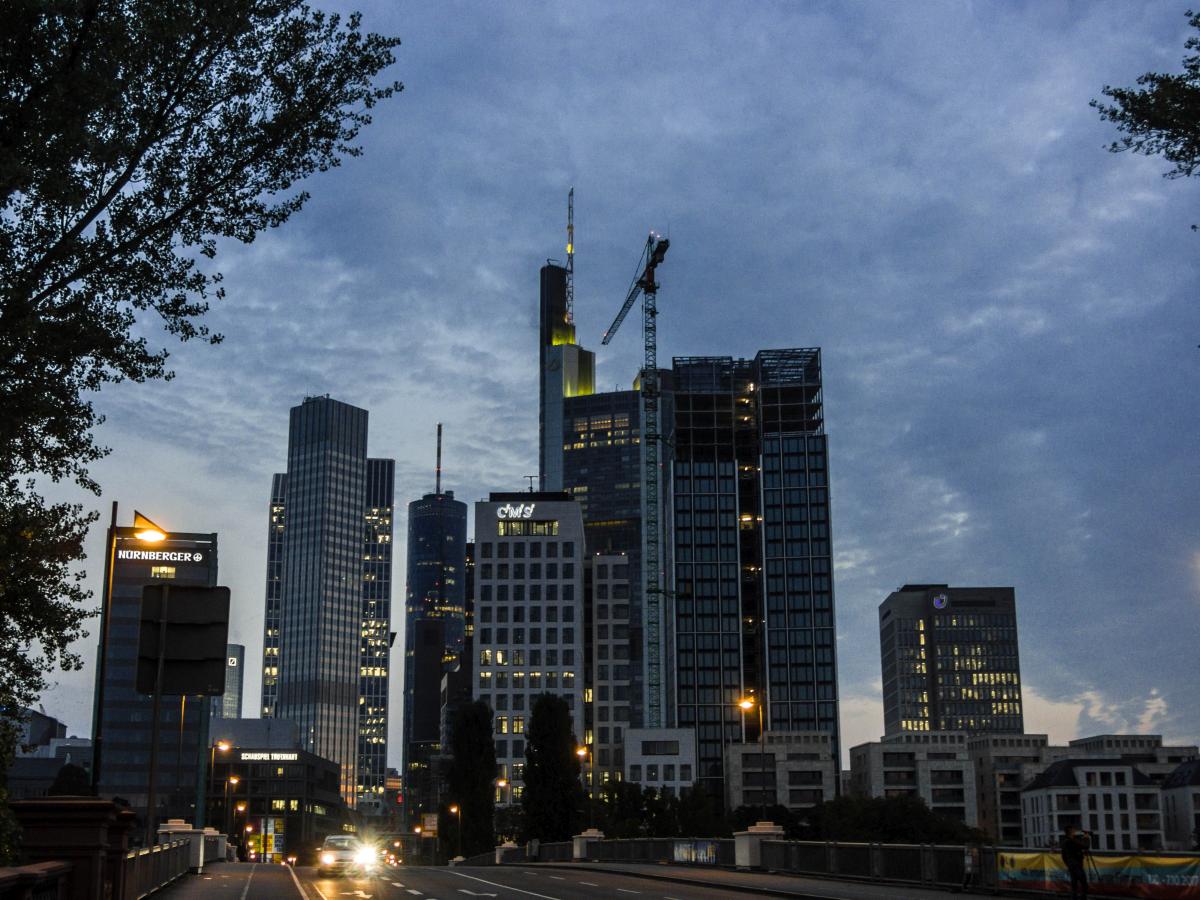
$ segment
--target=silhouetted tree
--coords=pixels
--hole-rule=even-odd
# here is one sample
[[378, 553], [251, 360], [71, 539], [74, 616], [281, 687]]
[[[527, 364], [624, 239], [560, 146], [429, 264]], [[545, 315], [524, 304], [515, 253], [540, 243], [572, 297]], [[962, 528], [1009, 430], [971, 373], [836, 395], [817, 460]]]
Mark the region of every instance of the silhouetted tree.
[[308, 200], [296, 183], [361, 152], [354, 142], [375, 104], [401, 88], [398, 82], [375, 87], [373, 78], [393, 61], [398, 39], [363, 32], [357, 13], [341, 20], [293, 0], [8, 0], [0, 11], [0, 416], [0, 710], [28, 706], [45, 689], [45, 672], [78, 668], [80, 661], [67, 647], [81, 635], [87, 593], [80, 583], [83, 539], [96, 514], [74, 504], [48, 504], [33, 486], [32, 475], [69, 480], [98, 493], [87, 466], [108, 452], [93, 441], [92, 429], [100, 420], [88, 396], [107, 383], [168, 378], [167, 351], [149, 346], [145, 319], [160, 318], [167, 332], [182, 340], [219, 341], [202, 323], [209, 299], [222, 297], [221, 275], [210, 265], [222, 238], [250, 242], [264, 229], [282, 224]]
[[526, 761], [523, 780], [524, 788], [521, 805], [524, 812], [524, 833], [526, 837], [550, 841], [566, 840], [580, 829], [585, 794], [580, 781], [580, 760], [576, 754], [577, 742], [572, 730], [571, 712], [563, 698], [549, 694], [540, 694], [534, 702], [525, 735]]
[[702, 784], [698, 783], [682, 791], [679, 800], [679, 817], [682, 836], [689, 837], [729, 837], [731, 830], [723, 814], [723, 805], [721, 799], [713, 795]]
[[[462, 833], [461, 852], [465, 857], [485, 852], [495, 846], [493, 826], [495, 786], [497, 768], [492, 727], [492, 711], [486, 703], [477, 701], [459, 706], [452, 720], [449, 747], [451, 759], [447, 774], [449, 802], [460, 806]], [[452, 816], [453, 824], [446, 820], [450, 830], [441, 833], [452, 835], [457, 831], [458, 819]]]
[[[1090, 102], [1103, 119], [1114, 123], [1124, 135], [1107, 148], [1112, 152], [1130, 151], [1150, 156], [1160, 155], [1173, 165], [1164, 175], [1168, 178], [1195, 176], [1200, 165], [1200, 54], [1194, 53], [1183, 58], [1183, 74], [1144, 73], [1137, 80], [1138, 88], [1118, 88], [1106, 85], [1102, 93], [1114, 102], [1109, 105], [1095, 99]], [[1187, 51], [1200, 51], [1200, 37], [1193, 35], [1186, 40], [1185, 47]], [[1200, 14], [1188, 11], [1189, 25], [1200, 30]]]
[[887, 843], [982, 843], [987, 837], [979, 830], [968, 826], [958, 819], [934, 812], [917, 796], [870, 798], [858, 796], [843, 796], [819, 805], [809, 812], [805, 836], [815, 840], [872, 841]]
[[87, 796], [93, 794], [89, 773], [80, 766], [68, 763], [61, 767], [47, 792], [47, 796]]

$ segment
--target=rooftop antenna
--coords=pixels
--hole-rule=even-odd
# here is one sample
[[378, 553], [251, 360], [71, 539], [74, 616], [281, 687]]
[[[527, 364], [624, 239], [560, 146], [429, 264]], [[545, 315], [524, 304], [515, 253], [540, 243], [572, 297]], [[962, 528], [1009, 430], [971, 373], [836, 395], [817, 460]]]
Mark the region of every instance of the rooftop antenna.
[[442, 448], [442, 423], [438, 422], [437, 427], [436, 473], [435, 494], [441, 495]]
[[533, 493], [535, 489], [534, 486], [535, 479], [539, 479], [539, 475], [526, 475], [522, 476], [529, 480], [529, 492]]
[[567, 255], [565, 304], [567, 325], [574, 324], [574, 271], [573, 267], [574, 253], [573, 199], [575, 189], [571, 187], [568, 196], [567, 241], [566, 249]]

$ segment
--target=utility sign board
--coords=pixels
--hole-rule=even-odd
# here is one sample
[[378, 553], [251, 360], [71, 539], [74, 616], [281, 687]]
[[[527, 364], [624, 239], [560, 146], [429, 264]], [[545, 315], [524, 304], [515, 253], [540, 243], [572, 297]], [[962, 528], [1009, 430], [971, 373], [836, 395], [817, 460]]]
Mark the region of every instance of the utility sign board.
[[225, 690], [230, 593], [227, 587], [174, 586], [168, 584], [154, 584], [143, 587], [141, 609], [136, 682], [137, 692], [153, 695], [161, 662], [162, 680], [159, 689], [162, 695], [222, 695]]

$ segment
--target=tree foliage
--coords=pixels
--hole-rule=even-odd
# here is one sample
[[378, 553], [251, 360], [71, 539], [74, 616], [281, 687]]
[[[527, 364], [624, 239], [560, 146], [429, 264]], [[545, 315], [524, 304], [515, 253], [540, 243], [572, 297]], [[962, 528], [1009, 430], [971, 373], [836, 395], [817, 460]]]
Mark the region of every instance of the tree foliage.
[[576, 754], [577, 742], [572, 730], [571, 713], [564, 698], [549, 694], [540, 694], [534, 702], [526, 731], [526, 760], [522, 801], [526, 837], [549, 841], [566, 840], [580, 830], [585, 796], [580, 780], [580, 760]]
[[450, 801], [460, 807], [462, 817], [454, 819], [451, 828], [456, 832], [461, 821], [460, 853], [466, 857], [492, 850], [495, 846], [493, 829], [495, 780], [497, 768], [492, 726], [492, 712], [486, 703], [477, 701], [459, 706], [452, 721], [449, 745], [451, 761], [446, 775]]
[[376, 103], [401, 89], [399, 83], [374, 84], [375, 75], [393, 62], [398, 39], [362, 32], [360, 17], [327, 15], [292, 0], [0, 0], [0, 362], [0, 708], [25, 705], [45, 688], [44, 671], [79, 665], [66, 647], [83, 632], [80, 605], [88, 596], [70, 569], [83, 558], [82, 540], [95, 515], [73, 505], [48, 505], [34, 489], [30, 476], [67, 479], [98, 493], [87, 467], [107, 452], [92, 436], [99, 418], [89, 397], [108, 382], [170, 378], [166, 349], [151, 346], [146, 319], [156, 319], [177, 339], [221, 340], [201, 322], [210, 300], [222, 297], [221, 275], [211, 265], [222, 239], [249, 242], [265, 228], [279, 226], [309, 198], [297, 183], [361, 151], [354, 143]]
[[810, 811], [801, 832], [806, 839], [817, 840], [895, 843], [939, 843], [958, 844], [983, 842], [987, 837], [978, 830], [965, 825], [963, 821], [931, 811], [920, 797], [912, 796], [873, 798], [857, 796], [843, 796], [816, 806]]
[[91, 781], [88, 772], [80, 766], [70, 763], [66, 763], [59, 770], [52, 784], [47, 792], [47, 796], [87, 796], [92, 794]]
[[[1137, 88], [1104, 87], [1103, 93], [1112, 103], [1093, 100], [1090, 104], [1098, 110], [1103, 119], [1114, 123], [1123, 136], [1109, 145], [1110, 152], [1132, 151], [1150, 156], [1160, 155], [1173, 165], [1164, 177], [1177, 178], [1195, 175], [1200, 164], [1200, 51], [1200, 36], [1193, 35], [1185, 43], [1185, 49], [1191, 53], [1183, 58], [1184, 73], [1180, 74], [1146, 73], [1137, 79]], [[1189, 24], [1200, 31], [1200, 14], [1188, 11]]]

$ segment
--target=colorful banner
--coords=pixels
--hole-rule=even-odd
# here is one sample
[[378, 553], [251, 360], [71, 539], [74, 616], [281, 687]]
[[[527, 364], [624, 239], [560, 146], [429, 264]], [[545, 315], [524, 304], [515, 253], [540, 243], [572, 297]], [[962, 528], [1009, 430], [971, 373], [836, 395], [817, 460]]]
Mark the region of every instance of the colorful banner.
[[[1084, 862], [1092, 892], [1099, 896], [1150, 898], [1154, 900], [1200, 900], [1200, 856], [1165, 856], [1139, 854], [1135, 855], [1093, 855]], [[999, 888], [1038, 890], [1070, 894], [1070, 875], [1057, 852], [1003, 852], [997, 854]]]

